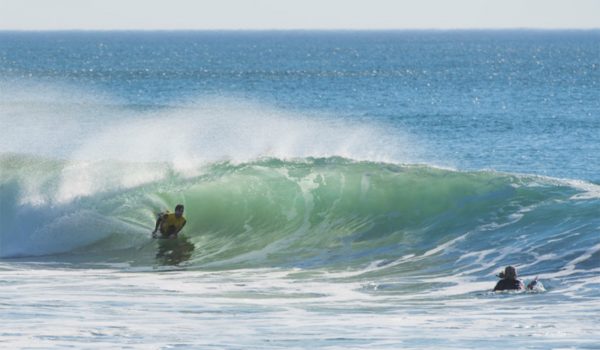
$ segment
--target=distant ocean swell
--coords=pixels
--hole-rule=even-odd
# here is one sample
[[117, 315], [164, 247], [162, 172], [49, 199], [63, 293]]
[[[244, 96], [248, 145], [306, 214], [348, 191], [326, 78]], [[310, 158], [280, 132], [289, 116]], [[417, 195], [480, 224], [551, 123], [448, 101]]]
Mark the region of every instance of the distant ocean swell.
[[[3, 171], [0, 190], [1, 216], [0, 257], [54, 256], [58, 260], [66, 256], [92, 256], [97, 260], [150, 264], [154, 263], [155, 242], [149, 238], [156, 212], [173, 208], [176, 203], [185, 203], [188, 223], [184, 231], [191, 248], [183, 264], [198, 268], [286, 267], [342, 269], [359, 269], [371, 265], [382, 267], [377, 273], [414, 275], [425, 274], [488, 274], [504, 264], [519, 263], [532, 274], [592, 275], [598, 268], [600, 247], [594, 244], [600, 227], [598, 189], [596, 185], [523, 175], [488, 172], [464, 172], [423, 166], [349, 160], [342, 158], [265, 159], [238, 164], [226, 162], [205, 165], [193, 175], [170, 171], [167, 176], [148, 180], [144, 184], [84, 191], [85, 180], [74, 181], [69, 169], [84, 167], [79, 163], [5, 153], [0, 159]], [[134, 172], [143, 164], [103, 161], [86, 167], [78, 175], [109, 180], [115, 172]], [[68, 195], [70, 186], [76, 186], [79, 195]]]

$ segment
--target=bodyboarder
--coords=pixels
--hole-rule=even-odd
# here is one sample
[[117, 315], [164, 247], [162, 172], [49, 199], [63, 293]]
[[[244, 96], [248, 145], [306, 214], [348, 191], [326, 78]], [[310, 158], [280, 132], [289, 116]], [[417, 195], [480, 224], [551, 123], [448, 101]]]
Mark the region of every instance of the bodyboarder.
[[[152, 233], [152, 238], [164, 238], [172, 239], [177, 238], [178, 233], [182, 230], [186, 223], [186, 219], [183, 215], [184, 210], [184, 206], [182, 204], [178, 204], [175, 208], [175, 212], [171, 213], [167, 212], [158, 214], [156, 223], [154, 231]], [[162, 237], [158, 237], [157, 232], [158, 230]]]

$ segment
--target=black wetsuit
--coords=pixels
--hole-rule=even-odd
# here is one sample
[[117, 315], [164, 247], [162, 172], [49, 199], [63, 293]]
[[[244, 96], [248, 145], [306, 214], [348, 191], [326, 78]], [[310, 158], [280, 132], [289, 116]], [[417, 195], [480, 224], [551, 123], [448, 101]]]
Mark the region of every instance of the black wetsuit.
[[494, 291], [515, 290], [519, 290], [523, 288], [523, 284], [520, 280], [516, 279], [503, 279], [499, 281], [498, 282], [496, 286], [495, 285]]

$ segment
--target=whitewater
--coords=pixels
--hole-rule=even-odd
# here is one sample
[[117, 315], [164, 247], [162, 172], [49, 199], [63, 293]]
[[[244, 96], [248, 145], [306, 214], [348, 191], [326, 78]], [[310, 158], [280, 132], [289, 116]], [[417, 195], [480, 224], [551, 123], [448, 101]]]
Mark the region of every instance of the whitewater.
[[[595, 349], [600, 341], [600, 139], [600, 67], [597, 56], [599, 32], [573, 32], [426, 32], [0, 32], [0, 281], [0, 348], [260, 349], [454, 349], [472, 348]], [[187, 223], [179, 239], [172, 241], [150, 239], [157, 212], [172, 210], [177, 203], [184, 204]], [[538, 278], [545, 288], [529, 292], [493, 293], [499, 271], [514, 264], [525, 282]]]

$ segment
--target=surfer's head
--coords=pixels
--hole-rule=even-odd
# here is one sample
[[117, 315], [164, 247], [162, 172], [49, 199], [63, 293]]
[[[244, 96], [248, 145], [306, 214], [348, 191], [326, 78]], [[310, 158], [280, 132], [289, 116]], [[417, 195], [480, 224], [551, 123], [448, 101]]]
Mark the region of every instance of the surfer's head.
[[183, 214], [184, 210], [184, 206], [182, 204], [178, 204], [175, 208], [175, 214], [177, 217], [181, 217]]
[[503, 279], [516, 279], [517, 277], [517, 272], [515, 267], [511, 266], [507, 266], [504, 270], [504, 271], [497, 276]]

